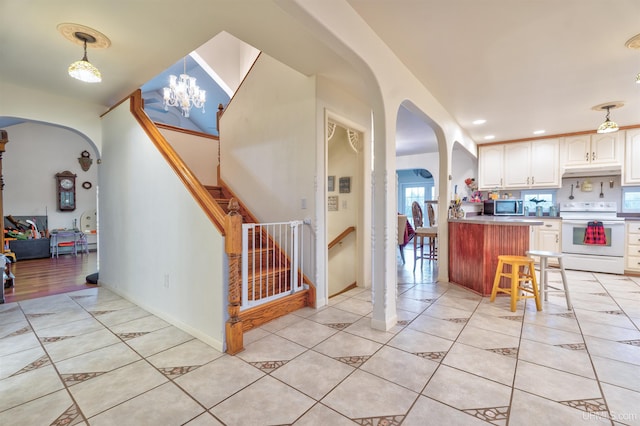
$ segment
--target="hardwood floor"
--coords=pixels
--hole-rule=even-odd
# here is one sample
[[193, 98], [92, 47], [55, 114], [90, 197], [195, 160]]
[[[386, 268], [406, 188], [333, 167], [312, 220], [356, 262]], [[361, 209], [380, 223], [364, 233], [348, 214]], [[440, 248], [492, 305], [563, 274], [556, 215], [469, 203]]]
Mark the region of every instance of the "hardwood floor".
[[96, 286], [86, 282], [87, 275], [97, 272], [97, 252], [91, 252], [87, 254], [79, 254], [75, 256], [69, 254], [61, 255], [57, 258], [49, 258], [26, 260], [20, 260], [12, 265], [12, 271], [15, 276], [14, 287], [4, 289], [5, 303], [16, 302], [56, 294], [91, 288]]

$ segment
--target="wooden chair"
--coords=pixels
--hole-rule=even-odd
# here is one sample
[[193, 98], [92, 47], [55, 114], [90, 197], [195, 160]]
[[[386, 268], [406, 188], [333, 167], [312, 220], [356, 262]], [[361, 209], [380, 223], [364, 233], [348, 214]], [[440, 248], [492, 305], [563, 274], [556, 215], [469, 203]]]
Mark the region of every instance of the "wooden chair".
[[[429, 226], [424, 227], [422, 209], [419, 203], [415, 201], [412, 204], [412, 212], [414, 223], [415, 236], [414, 237], [414, 273], [417, 262], [417, 259], [420, 258], [422, 268], [422, 263], [424, 259], [433, 260], [437, 260], [437, 249], [436, 245], [437, 237], [437, 226], [435, 226], [435, 214], [430, 203], [428, 207]], [[425, 254], [424, 251], [424, 239], [428, 238], [429, 252]], [[418, 247], [420, 250], [420, 254], [418, 254]]]
[[405, 245], [405, 236], [407, 225], [407, 216], [399, 214], [397, 220], [398, 220], [397, 227], [398, 237], [397, 235], [399, 249], [403, 265], [405, 263], [404, 253], [403, 249]]

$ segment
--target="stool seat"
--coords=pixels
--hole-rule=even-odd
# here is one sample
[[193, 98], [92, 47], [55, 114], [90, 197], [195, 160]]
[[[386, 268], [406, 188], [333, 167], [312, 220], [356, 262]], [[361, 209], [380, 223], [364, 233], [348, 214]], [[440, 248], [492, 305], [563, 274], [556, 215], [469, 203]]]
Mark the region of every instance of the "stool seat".
[[[565, 270], [563, 264], [563, 260], [564, 254], [556, 252], [540, 250], [531, 250], [526, 252], [527, 256], [539, 257], [540, 261], [540, 281], [539, 289], [541, 298], [547, 301], [549, 292], [560, 292], [564, 293], [568, 310], [572, 310], [572, 305], [569, 292]], [[551, 286], [548, 283], [548, 273], [551, 271], [548, 268], [548, 258], [556, 258], [558, 262], [559, 270], [562, 279], [563, 289]]]
[[[538, 311], [542, 310], [539, 291], [535, 271], [535, 266], [534, 259], [528, 256], [506, 255], [499, 255], [490, 301], [494, 301], [498, 292], [509, 294], [511, 298], [510, 308], [512, 312], [516, 312], [516, 305], [518, 300], [531, 298], [535, 299], [536, 307]], [[510, 287], [506, 288], [500, 288], [500, 282], [502, 277], [510, 279]], [[510, 271], [504, 273], [504, 268], [507, 264], [511, 267]], [[528, 281], [532, 287], [524, 286]]]

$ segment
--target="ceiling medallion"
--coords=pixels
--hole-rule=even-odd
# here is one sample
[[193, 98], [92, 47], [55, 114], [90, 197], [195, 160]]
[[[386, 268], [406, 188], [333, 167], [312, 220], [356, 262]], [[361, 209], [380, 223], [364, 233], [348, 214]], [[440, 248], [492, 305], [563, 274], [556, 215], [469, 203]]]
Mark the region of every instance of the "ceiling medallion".
[[70, 23], [62, 23], [57, 26], [57, 30], [68, 40], [78, 45], [83, 46], [85, 42], [74, 34], [81, 33], [87, 34], [93, 37], [96, 41], [86, 46], [97, 49], [108, 48], [111, 44], [111, 42], [107, 36], [96, 30], [89, 27], [78, 24]]
[[[625, 44], [626, 47], [632, 49], [636, 50], [640, 50], [640, 34], [637, 34], [637, 35], [629, 39]], [[635, 83], [640, 84], [640, 72], [639, 72], [636, 77]]]

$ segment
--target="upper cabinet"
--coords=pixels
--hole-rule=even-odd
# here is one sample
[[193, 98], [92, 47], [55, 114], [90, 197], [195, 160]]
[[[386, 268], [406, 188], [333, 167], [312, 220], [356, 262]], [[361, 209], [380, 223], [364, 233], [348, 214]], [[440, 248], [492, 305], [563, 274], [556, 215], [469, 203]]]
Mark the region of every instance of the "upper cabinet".
[[640, 185], [640, 128], [626, 130], [625, 156], [624, 154], [625, 162], [625, 166], [623, 170], [622, 181], [622, 185]]
[[569, 171], [573, 168], [582, 168], [590, 166], [598, 167], [605, 166], [621, 166], [621, 161], [623, 148], [622, 139], [625, 132], [616, 132], [605, 134], [589, 134], [572, 136], [564, 138], [563, 149], [564, 156], [563, 161], [565, 170]]
[[491, 146], [479, 146], [479, 190], [503, 189], [550, 188], [560, 186], [559, 161], [559, 139], [545, 139], [526, 142], [491, 145]]
[[504, 145], [495, 145], [483, 146], [479, 146], [478, 182], [479, 190], [490, 190], [496, 188], [502, 188], [504, 181]]

